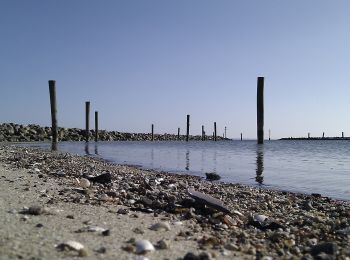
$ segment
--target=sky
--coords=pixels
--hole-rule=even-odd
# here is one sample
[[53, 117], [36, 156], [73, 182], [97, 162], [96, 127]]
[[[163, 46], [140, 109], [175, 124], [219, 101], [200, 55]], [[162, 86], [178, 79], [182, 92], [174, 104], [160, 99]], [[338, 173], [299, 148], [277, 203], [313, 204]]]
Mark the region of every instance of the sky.
[[350, 64], [350, 0], [307, 0], [229, 0], [212, 1], [204, 0], [124, 0], [74, 0], [30, 0], [0, 0], [0, 122], [51, 126], [48, 80], [56, 80], [58, 119], [59, 126], [85, 128], [85, 101], [91, 101], [91, 127], [93, 127], [93, 112], [99, 111], [99, 129], [133, 132], [149, 132], [153, 122], [156, 133], [177, 133], [178, 126], [185, 133], [187, 113], [191, 116], [191, 134], [200, 134], [202, 124], [209, 135], [213, 130], [213, 121], [217, 122], [218, 134], [222, 134], [227, 126], [227, 137], [237, 139], [242, 132], [244, 138], [256, 138], [256, 102], [257, 76], [265, 77], [264, 101], [265, 105], [265, 139], [270, 128], [272, 138], [307, 136], [308, 131], [313, 136], [340, 136], [343, 130], [346, 136], [350, 136], [349, 104], [350, 90], [349, 68]]

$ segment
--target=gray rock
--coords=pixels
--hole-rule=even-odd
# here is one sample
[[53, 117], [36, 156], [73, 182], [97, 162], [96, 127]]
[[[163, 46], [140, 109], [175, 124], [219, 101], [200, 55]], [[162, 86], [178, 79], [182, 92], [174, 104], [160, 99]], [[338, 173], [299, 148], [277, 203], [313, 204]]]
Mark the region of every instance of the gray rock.
[[314, 256], [318, 255], [321, 253], [323, 253], [333, 255], [336, 253], [337, 249], [337, 244], [333, 242], [326, 242], [315, 245], [311, 249], [311, 254]]

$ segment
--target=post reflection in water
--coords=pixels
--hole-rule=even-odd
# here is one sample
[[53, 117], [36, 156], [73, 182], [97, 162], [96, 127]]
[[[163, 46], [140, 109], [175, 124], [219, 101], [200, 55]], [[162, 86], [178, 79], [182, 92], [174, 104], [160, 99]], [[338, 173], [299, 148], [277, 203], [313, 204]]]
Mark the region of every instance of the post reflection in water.
[[262, 184], [263, 184], [264, 176], [263, 177], [264, 164], [264, 160], [263, 147], [259, 145], [258, 146], [256, 152], [257, 153], [256, 160], [256, 175], [255, 179], [257, 183]]
[[216, 173], [217, 171], [217, 151], [216, 150], [214, 151], [213, 164], [214, 164], [213, 167], [213, 172]]
[[90, 155], [89, 148], [89, 142], [86, 142], [85, 145], [85, 150], [84, 148], [85, 152], [86, 155]]
[[154, 149], [152, 146], [151, 151], [151, 167], [154, 167]]
[[98, 147], [97, 143], [95, 143], [95, 147], [94, 151], [95, 155], [99, 155], [98, 152]]
[[188, 171], [190, 168], [190, 159], [189, 158], [190, 152], [188, 149], [186, 152], [186, 165], [185, 169]]

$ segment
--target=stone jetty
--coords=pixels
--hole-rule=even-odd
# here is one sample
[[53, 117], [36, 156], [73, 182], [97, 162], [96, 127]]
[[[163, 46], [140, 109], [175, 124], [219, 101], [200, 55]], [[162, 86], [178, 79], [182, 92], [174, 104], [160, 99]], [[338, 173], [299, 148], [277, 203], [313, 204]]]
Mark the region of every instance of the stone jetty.
[[[43, 141], [50, 141], [52, 137], [51, 132], [51, 127], [45, 127], [33, 124], [25, 125], [10, 123], [2, 123], [0, 126], [0, 142], [20, 142]], [[100, 141], [148, 141], [152, 140], [151, 133], [129, 133], [114, 131], [99, 130], [98, 136]], [[58, 137], [59, 141], [85, 141], [85, 130], [77, 128], [63, 128], [61, 126], [58, 130]], [[154, 134], [154, 140], [159, 141], [164, 141], [177, 140], [177, 135], [164, 133], [164, 134]], [[202, 136], [198, 134], [194, 136], [190, 135], [189, 140], [201, 140]], [[94, 130], [90, 130], [89, 135], [89, 140], [94, 140]], [[180, 135], [180, 140], [186, 140], [186, 135]], [[206, 140], [212, 140], [213, 136], [207, 136]], [[218, 140], [224, 140], [224, 138], [217, 136]]]

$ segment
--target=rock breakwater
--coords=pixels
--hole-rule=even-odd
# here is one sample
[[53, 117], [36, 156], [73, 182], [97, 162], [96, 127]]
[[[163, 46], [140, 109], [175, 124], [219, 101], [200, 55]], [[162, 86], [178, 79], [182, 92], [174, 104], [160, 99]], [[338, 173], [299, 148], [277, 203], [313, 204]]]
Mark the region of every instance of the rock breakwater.
[[[25, 125], [10, 123], [2, 123], [0, 126], [0, 142], [19, 142], [42, 141], [50, 141], [52, 137], [51, 131], [51, 127], [45, 127], [33, 124]], [[114, 131], [100, 130], [98, 134], [99, 141], [149, 141], [153, 139], [150, 133], [129, 133]], [[58, 135], [59, 141], [81, 141], [85, 140], [85, 130], [77, 128], [64, 128], [60, 127], [58, 130]], [[159, 141], [163, 141], [178, 140], [177, 135], [164, 133], [164, 134], [154, 134], [154, 140]], [[93, 140], [95, 132], [94, 130], [90, 130], [88, 139]], [[194, 136], [190, 135], [190, 140], [201, 140], [201, 136], [198, 135]], [[180, 135], [180, 140], [184, 141], [186, 139], [186, 135]], [[207, 140], [212, 140], [212, 136], [207, 136]], [[223, 140], [224, 138], [217, 136], [218, 140]]]

